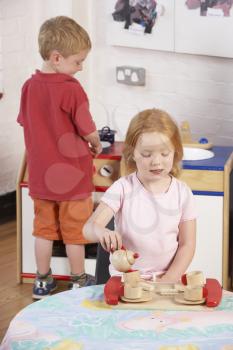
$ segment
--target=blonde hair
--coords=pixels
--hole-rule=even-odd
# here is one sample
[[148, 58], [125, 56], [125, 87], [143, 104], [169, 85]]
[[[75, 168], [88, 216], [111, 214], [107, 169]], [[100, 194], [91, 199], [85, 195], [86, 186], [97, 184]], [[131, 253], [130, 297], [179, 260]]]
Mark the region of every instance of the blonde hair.
[[137, 114], [131, 121], [128, 128], [127, 132], [123, 151], [123, 155], [127, 174], [136, 171], [136, 165], [133, 156], [134, 150], [137, 142], [139, 138], [143, 133], [150, 132], [156, 132], [161, 133], [167, 136], [172, 144], [175, 150], [174, 157], [173, 166], [170, 174], [176, 177], [178, 177], [180, 173], [180, 163], [182, 159], [183, 155], [183, 149], [179, 129], [175, 121], [171, 118], [169, 114], [164, 111], [157, 109], [147, 109]]
[[85, 29], [80, 26], [76, 21], [71, 18], [64, 16], [58, 16], [45, 21], [42, 25], [39, 32], [38, 41], [39, 47], [39, 51], [41, 55], [44, 60], [48, 60], [52, 51], [57, 50], [60, 54], [66, 58], [71, 55], [76, 54], [83, 50], [91, 50], [91, 41], [89, 36]]

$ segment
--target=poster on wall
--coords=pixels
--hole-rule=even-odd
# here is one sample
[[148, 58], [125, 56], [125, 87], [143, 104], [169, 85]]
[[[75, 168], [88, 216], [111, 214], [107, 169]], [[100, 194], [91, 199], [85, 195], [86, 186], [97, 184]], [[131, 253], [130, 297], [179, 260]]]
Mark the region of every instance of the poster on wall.
[[115, 45], [140, 48], [173, 51], [174, 47], [174, 0], [106, 0], [107, 12], [107, 43], [111, 45]]
[[185, 53], [210, 55], [212, 56], [233, 57], [233, 45], [231, 45], [230, 33], [233, 33], [233, 0], [176, 0], [175, 7], [175, 51]]

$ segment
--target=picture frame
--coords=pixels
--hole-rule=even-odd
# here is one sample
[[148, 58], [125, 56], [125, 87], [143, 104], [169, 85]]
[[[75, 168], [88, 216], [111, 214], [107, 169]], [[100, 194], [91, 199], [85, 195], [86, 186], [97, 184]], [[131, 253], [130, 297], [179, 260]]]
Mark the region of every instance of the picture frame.
[[175, 31], [174, 35], [175, 39], [175, 52], [213, 56], [233, 58], [233, 45], [231, 44], [230, 33], [233, 33], [233, 0], [217, 0], [213, 1], [209, 0], [176, 0], [175, 7]]
[[[107, 22], [107, 44], [111, 45], [136, 48], [157, 50], [193, 54], [233, 58], [233, 45], [230, 44], [230, 35], [233, 31], [233, 0], [132, 0], [106, 0]], [[156, 12], [150, 32], [146, 32], [146, 21], [137, 13], [143, 13], [143, 9], [148, 9], [152, 6]], [[141, 12], [138, 11], [137, 6], [141, 6]], [[126, 10], [124, 8], [125, 4]]]
[[[152, 0], [106, 0], [107, 16], [107, 44], [112, 45], [149, 49], [169, 51], [174, 51], [174, 0], [162, 0], [158, 1]], [[149, 30], [147, 25], [150, 20], [154, 23]], [[129, 6], [128, 11], [127, 10], [127, 6]], [[144, 15], [142, 14], [144, 10]]]

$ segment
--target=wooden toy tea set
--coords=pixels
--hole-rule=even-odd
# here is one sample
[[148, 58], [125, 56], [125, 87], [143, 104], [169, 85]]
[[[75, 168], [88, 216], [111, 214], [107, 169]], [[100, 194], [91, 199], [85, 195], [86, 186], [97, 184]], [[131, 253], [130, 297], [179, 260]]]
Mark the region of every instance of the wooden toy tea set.
[[[164, 307], [168, 309], [178, 304], [187, 305], [199, 305], [203, 304], [208, 307], [215, 307], [220, 303], [222, 296], [222, 287], [216, 279], [209, 278], [205, 279], [204, 274], [200, 271], [194, 271], [184, 274], [181, 279], [181, 283], [176, 284], [172, 283], [164, 283], [153, 281], [146, 281], [141, 279], [139, 270], [132, 270], [132, 266], [139, 255], [129, 250], [123, 248], [113, 252], [111, 261], [115, 269], [120, 272], [123, 272], [123, 276], [112, 276], [107, 282], [104, 288], [104, 292], [105, 302], [110, 305], [116, 305], [124, 303], [128, 305], [133, 304], [141, 304], [145, 306], [149, 304], [153, 307], [165, 300]], [[173, 302], [166, 303], [166, 297], [169, 297], [169, 300]]]

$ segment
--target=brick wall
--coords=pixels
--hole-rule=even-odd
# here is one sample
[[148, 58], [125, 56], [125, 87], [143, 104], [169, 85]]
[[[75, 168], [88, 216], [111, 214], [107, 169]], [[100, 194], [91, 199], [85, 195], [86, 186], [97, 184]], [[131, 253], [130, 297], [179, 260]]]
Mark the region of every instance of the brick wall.
[[33, 73], [36, 68], [40, 68], [41, 62], [37, 46], [37, 36], [39, 27], [45, 19], [59, 14], [72, 15], [72, 0], [0, 0], [0, 44], [0, 77], [0, 87], [2, 82], [4, 92], [4, 96], [0, 101], [0, 195], [6, 193], [11, 192], [15, 190], [18, 171], [24, 150], [22, 129], [17, 125], [16, 121], [19, 105], [21, 87], [24, 81]]
[[[37, 52], [37, 35], [39, 26], [45, 19], [60, 14], [71, 15], [89, 30], [93, 43], [93, 48], [84, 67], [84, 71], [78, 75], [90, 97], [91, 110], [99, 128], [107, 124], [119, 131], [115, 139], [123, 140], [126, 129], [130, 120], [135, 113], [144, 108], [157, 107], [167, 110], [179, 123], [184, 120], [188, 120], [195, 138], [206, 137], [212, 142], [219, 145], [233, 145], [233, 59], [183, 54], [123, 47], [110, 46], [106, 44], [106, 33], [105, 0], [82, 0], [0, 0], [0, 81], [3, 85], [4, 97], [0, 102], [0, 195], [14, 190], [18, 171], [24, 148], [22, 131], [15, 121], [18, 113], [21, 86], [36, 68], [40, 68], [41, 60]], [[115, 68], [120, 65], [128, 65], [144, 67], [146, 71], [146, 87], [132, 87], [116, 83]]]

